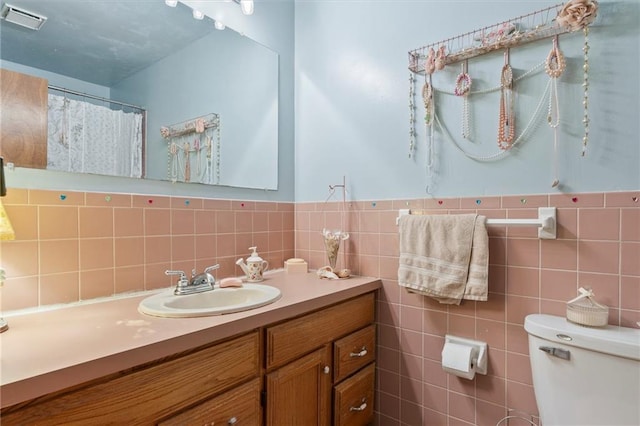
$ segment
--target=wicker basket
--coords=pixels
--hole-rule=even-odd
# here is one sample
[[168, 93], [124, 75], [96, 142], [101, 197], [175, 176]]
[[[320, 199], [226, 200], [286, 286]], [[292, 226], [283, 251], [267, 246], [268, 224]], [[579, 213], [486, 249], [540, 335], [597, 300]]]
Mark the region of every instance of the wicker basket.
[[586, 290], [580, 287], [579, 291], [581, 295], [572, 300], [567, 303], [566, 317], [569, 321], [586, 326], [597, 327], [607, 326], [608, 322], [608, 316], [609, 308], [596, 302], [593, 298], [593, 292], [590, 290]]

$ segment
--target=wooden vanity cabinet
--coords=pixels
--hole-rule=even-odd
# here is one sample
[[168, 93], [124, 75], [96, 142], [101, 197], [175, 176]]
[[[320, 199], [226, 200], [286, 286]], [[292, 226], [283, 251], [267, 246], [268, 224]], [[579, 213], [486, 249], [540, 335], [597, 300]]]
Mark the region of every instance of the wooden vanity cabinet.
[[374, 293], [369, 293], [333, 306], [265, 328], [266, 356], [266, 394], [265, 417], [267, 426], [298, 425], [365, 425], [373, 422], [373, 400], [375, 369], [375, 327], [374, 323], [375, 303]]
[[[242, 424], [259, 425], [262, 417], [259, 405], [259, 398], [255, 398], [255, 388], [260, 389], [259, 378], [260, 366], [259, 333], [255, 331], [248, 334], [160, 361], [106, 378], [77, 389], [46, 396], [2, 412], [1, 421], [3, 426], [36, 424], [41, 425], [67, 425], [110, 424], [133, 425], [168, 424], [190, 424], [173, 422], [172, 417], [181, 416], [199, 418], [197, 406], [204, 403], [201, 407], [225, 405], [230, 411], [222, 413], [227, 421], [233, 417], [244, 418], [245, 410], [253, 410], [254, 423], [250, 420]], [[239, 386], [248, 383], [247, 388]], [[228, 408], [225, 403], [233, 403]]]
[[105, 424], [173, 426], [178, 425], [314, 426], [366, 425], [373, 423], [373, 410], [375, 371], [375, 294], [368, 293], [337, 304], [210, 345], [174, 355], [160, 360], [5, 409], [0, 414], [2, 426], [23, 425], [80, 425]]

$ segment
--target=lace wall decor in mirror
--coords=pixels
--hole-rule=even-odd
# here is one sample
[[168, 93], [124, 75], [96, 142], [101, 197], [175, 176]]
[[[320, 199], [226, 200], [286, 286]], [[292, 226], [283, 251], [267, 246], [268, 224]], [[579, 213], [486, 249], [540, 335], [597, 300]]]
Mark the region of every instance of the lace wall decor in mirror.
[[221, 158], [220, 119], [218, 114], [213, 113], [169, 126], [163, 126], [160, 130], [161, 135], [167, 142], [168, 163], [167, 172], [168, 179], [172, 182], [195, 182], [209, 184], [219, 184], [221, 174]]

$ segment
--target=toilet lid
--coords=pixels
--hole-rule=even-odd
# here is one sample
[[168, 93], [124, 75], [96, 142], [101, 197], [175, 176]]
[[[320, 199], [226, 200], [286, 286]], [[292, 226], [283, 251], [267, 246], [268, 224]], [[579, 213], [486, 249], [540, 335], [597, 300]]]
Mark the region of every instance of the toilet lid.
[[524, 328], [529, 334], [549, 341], [582, 348], [640, 361], [640, 329], [614, 326], [609, 325], [604, 327], [588, 327], [569, 322], [565, 317], [542, 314], [530, 314], [525, 319]]

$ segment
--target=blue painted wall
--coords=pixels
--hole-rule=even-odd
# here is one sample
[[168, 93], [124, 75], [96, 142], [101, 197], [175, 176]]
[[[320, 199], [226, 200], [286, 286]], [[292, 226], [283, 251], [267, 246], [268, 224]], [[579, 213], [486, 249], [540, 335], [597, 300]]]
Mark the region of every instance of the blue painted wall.
[[[415, 159], [408, 159], [408, 87], [407, 52], [411, 49], [555, 4], [547, 1], [440, 1], [380, 0], [360, 1], [282, 0], [256, 3], [255, 14], [247, 18], [234, 9], [225, 10], [225, 22], [277, 52], [280, 60], [279, 91], [279, 191], [266, 191], [88, 176], [79, 181], [75, 175], [23, 169], [7, 174], [9, 185], [20, 187], [154, 193], [160, 194], [293, 201], [325, 200], [329, 184], [339, 183], [346, 174], [350, 199], [378, 199], [427, 197], [427, 184], [435, 196], [552, 193], [559, 190], [551, 188], [553, 135], [543, 119], [532, 137], [504, 161], [483, 164], [466, 158], [439, 136], [436, 141], [437, 165], [433, 179], [427, 179], [425, 167], [425, 134], [420, 123], [421, 109], [416, 110], [418, 142]], [[561, 117], [559, 170], [564, 192], [634, 190], [640, 188], [640, 119], [640, 85], [636, 77], [640, 54], [640, 2], [601, 0], [599, 17], [591, 29], [591, 109], [591, 133], [587, 157], [580, 157], [582, 101], [582, 34], [562, 36], [560, 44], [570, 67], [560, 80]], [[471, 104], [474, 132], [482, 137], [466, 147], [484, 155], [496, 152], [497, 98], [493, 95]], [[502, 58], [499, 53], [472, 60], [468, 68], [478, 88], [497, 85]], [[549, 41], [512, 50], [512, 65], [517, 75], [544, 61], [550, 47]], [[539, 73], [524, 82], [517, 99], [525, 123], [545, 86], [545, 74]], [[461, 106], [458, 99], [444, 99], [440, 113], [454, 136], [458, 134]], [[451, 89], [459, 68], [442, 71], [435, 82]], [[217, 14], [217, 6], [232, 7], [225, 3], [192, 1], [211, 17]]]
[[[418, 131], [415, 158], [409, 159], [408, 51], [435, 42], [551, 6], [557, 2], [537, 1], [375, 1], [315, 1], [297, 0], [295, 13], [296, 105], [295, 131], [296, 141], [296, 201], [317, 201], [326, 199], [329, 184], [339, 183], [346, 174], [350, 199], [428, 198], [427, 190], [435, 196], [459, 196], [633, 190], [640, 188], [640, 91], [637, 76], [640, 52], [640, 1], [600, 1], [599, 16], [590, 31], [590, 106], [591, 128], [587, 155], [581, 158], [582, 126], [582, 32], [561, 36], [560, 45], [569, 66], [558, 83], [561, 117], [559, 132], [559, 166], [560, 188], [552, 189], [553, 169], [553, 133], [546, 122], [547, 102], [543, 100], [541, 118], [530, 139], [524, 141], [505, 159], [495, 162], [479, 162], [465, 157], [438, 131], [434, 145], [436, 159], [433, 177], [428, 177], [426, 170], [426, 142], [420, 93], [423, 77], [416, 83], [416, 127]], [[460, 136], [462, 100], [453, 96], [437, 96], [438, 113], [447, 128], [466, 150], [482, 156], [498, 153], [496, 142], [499, 97], [497, 93], [472, 98], [470, 105], [475, 142], [463, 141]], [[517, 85], [518, 133], [526, 125], [541, 97], [549, 78], [543, 70]], [[469, 70], [475, 90], [498, 86], [503, 59], [502, 52], [469, 60]], [[511, 49], [511, 64], [517, 76], [543, 62], [551, 47], [551, 39]], [[452, 66], [434, 75], [434, 87], [452, 92], [460, 66]]]

